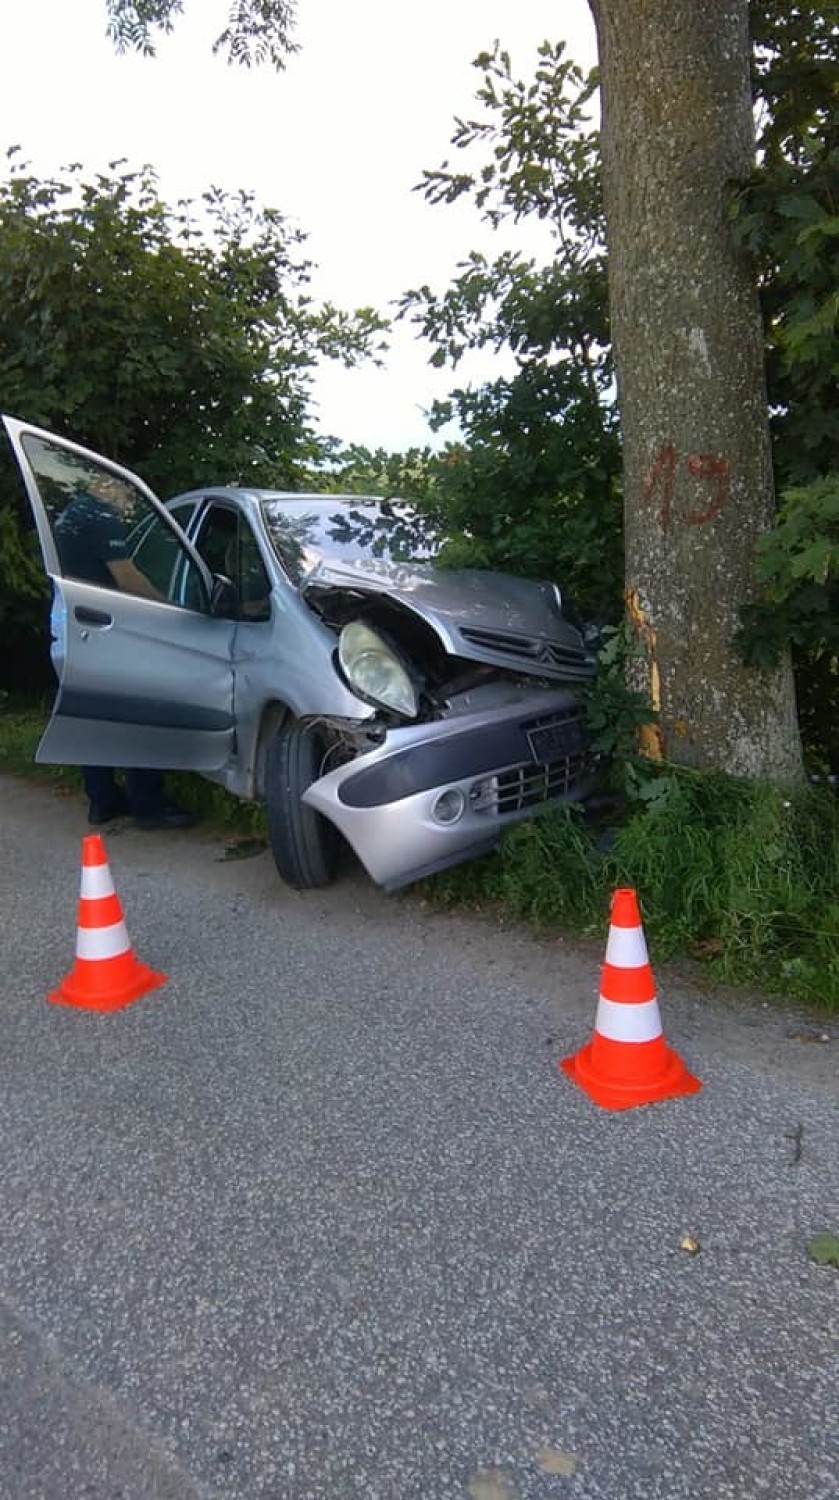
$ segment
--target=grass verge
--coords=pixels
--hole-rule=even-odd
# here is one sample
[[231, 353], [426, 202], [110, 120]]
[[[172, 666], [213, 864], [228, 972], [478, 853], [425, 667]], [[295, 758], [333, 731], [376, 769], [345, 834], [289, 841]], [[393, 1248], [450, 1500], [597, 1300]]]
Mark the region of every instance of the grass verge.
[[772, 785], [740, 781], [721, 775], [668, 771], [665, 794], [650, 803], [629, 808], [619, 826], [608, 829], [589, 827], [577, 808], [557, 808], [509, 832], [498, 857], [461, 867], [436, 878], [436, 898], [451, 904], [496, 904], [517, 918], [594, 935], [605, 932], [610, 898], [617, 886], [633, 886], [639, 895], [646, 935], [658, 958], [685, 956], [701, 961], [713, 977], [729, 984], [754, 986], [766, 993], [782, 994], [825, 1012], [839, 1012], [839, 801], [831, 789], [803, 787], [791, 793]]

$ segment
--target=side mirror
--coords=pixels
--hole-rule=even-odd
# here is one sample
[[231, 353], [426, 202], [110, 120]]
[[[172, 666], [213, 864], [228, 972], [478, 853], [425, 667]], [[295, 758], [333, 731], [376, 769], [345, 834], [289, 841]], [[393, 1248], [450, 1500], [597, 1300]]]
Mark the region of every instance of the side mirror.
[[210, 597], [210, 614], [214, 617], [236, 619], [238, 614], [238, 592], [232, 581], [224, 575], [214, 573], [212, 589]]

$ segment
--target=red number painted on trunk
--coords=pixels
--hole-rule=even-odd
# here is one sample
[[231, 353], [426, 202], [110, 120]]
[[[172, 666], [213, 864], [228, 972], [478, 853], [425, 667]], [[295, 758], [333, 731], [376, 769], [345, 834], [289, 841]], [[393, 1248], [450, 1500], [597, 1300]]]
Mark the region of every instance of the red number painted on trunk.
[[[721, 456], [709, 453], [690, 453], [683, 462], [690, 477], [710, 484], [711, 502], [702, 509], [693, 509], [679, 514], [675, 517], [688, 525], [704, 525], [720, 516], [730, 496], [731, 473], [729, 461]], [[648, 504], [658, 500], [659, 521], [663, 530], [669, 529], [674, 514], [673, 507], [679, 458], [677, 450], [673, 444], [666, 444], [660, 448], [643, 482], [644, 499]]]

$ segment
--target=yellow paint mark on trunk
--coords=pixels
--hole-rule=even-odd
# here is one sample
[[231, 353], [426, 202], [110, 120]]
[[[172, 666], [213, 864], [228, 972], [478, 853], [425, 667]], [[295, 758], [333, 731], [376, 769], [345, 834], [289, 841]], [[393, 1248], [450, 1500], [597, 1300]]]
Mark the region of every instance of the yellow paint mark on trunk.
[[[657, 636], [643, 609], [637, 589], [627, 586], [624, 595], [629, 623], [644, 647], [649, 673], [649, 695], [654, 711], [659, 715], [661, 708], [660, 673], [656, 656]], [[664, 760], [664, 743], [663, 734], [659, 724], [651, 723], [639, 726], [639, 747], [642, 754], [651, 759]]]

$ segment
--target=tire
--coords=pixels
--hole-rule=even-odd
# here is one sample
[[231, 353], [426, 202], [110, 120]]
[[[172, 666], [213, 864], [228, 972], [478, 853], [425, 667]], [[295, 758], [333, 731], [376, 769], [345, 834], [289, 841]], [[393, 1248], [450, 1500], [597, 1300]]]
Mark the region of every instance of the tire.
[[337, 831], [329, 821], [302, 802], [303, 793], [319, 775], [325, 748], [324, 741], [318, 732], [292, 720], [282, 726], [268, 747], [266, 767], [266, 808], [270, 845], [278, 873], [285, 883], [297, 889], [311, 889], [327, 885], [335, 878], [341, 841]]

